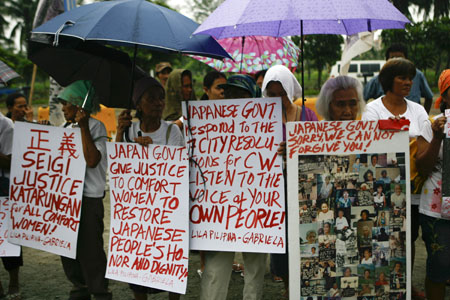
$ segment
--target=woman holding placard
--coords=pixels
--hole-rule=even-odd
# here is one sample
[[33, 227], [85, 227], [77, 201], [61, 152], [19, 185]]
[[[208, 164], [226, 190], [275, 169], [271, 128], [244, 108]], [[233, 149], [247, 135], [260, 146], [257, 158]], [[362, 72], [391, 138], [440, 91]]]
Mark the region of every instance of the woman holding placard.
[[[130, 110], [125, 110], [119, 115], [116, 142], [123, 142], [125, 130], [128, 130], [129, 138], [143, 146], [147, 146], [151, 144], [183, 146], [184, 142], [183, 136], [178, 126], [173, 123], [162, 120], [162, 115], [165, 105], [165, 90], [158, 81], [151, 77], [144, 77], [137, 82], [134, 88], [132, 99], [136, 108], [136, 116], [139, 120], [133, 123]], [[151, 288], [130, 284], [130, 287], [133, 291], [136, 300], [143, 300], [147, 299], [147, 294], [151, 294], [158, 293], [163, 291]], [[179, 299], [180, 295], [175, 293], [169, 292], [169, 299], [174, 300]]]
[[443, 182], [443, 141], [445, 138], [444, 128], [447, 124], [447, 120], [443, 113], [450, 108], [450, 68], [443, 71], [439, 78], [438, 85], [441, 96], [440, 108], [442, 113], [433, 118], [433, 123], [427, 120], [417, 141], [417, 147], [416, 164], [420, 174], [428, 177], [423, 186], [420, 201], [420, 221], [422, 228], [422, 237], [426, 245], [428, 257], [427, 262], [425, 286], [427, 299], [445, 299], [446, 281], [450, 280], [450, 221], [449, 204], [443, 198], [442, 194]]

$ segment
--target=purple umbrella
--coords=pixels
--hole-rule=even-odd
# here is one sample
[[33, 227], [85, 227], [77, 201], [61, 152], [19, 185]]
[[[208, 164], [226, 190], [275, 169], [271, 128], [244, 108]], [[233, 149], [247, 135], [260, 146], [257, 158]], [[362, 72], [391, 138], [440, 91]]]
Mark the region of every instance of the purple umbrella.
[[[230, 37], [256, 35], [264, 35], [276, 37], [309, 34], [343, 34], [350, 35], [360, 32], [382, 29], [402, 28], [410, 21], [403, 15], [390, 3], [386, 0], [260, 0], [227, 0], [214, 11], [196, 30], [193, 34], [207, 34], [219, 39]], [[303, 74], [303, 54], [301, 58], [302, 86], [304, 85]], [[301, 52], [303, 52], [303, 38], [301, 38]]]

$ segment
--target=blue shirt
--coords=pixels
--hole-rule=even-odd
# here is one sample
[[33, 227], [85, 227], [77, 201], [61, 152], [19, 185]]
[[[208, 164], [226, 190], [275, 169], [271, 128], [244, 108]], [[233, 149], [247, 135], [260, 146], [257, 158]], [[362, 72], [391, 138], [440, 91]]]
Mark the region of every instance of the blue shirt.
[[[421, 97], [424, 97], [426, 99], [433, 99], [433, 94], [430, 88], [424, 75], [420, 70], [416, 69], [416, 74], [413, 80], [412, 86], [409, 95], [404, 98], [420, 104]], [[364, 88], [364, 98], [367, 102], [370, 98], [377, 99], [385, 94], [380, 83], [378, 79], [378, 74], [368, 82]]]

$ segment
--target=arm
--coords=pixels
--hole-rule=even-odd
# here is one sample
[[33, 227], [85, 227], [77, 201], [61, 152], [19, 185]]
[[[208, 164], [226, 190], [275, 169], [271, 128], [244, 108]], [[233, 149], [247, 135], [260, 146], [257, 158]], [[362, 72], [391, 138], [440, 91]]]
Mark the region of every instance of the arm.
[[83, 148], [83, 152], [87, 166], [90, 168], [95, 168], [101, 160], [101, 154], [95, 145], [89, 127], [89, 114], [84, 111], [85, 110], [80, 109], [77, 113], [75, 120], [80, 126]]
[[422, 136], [417, 137], [417, 142], [416, 165], [418, 170], [420, 174], [425, 176], [429, 175], [432, 171], [437, 162], [440, 148], [444, 134], [443, 132], [446, 120], [445, 116], [440, 118], [436, 119], [431, 126], [433, 132], [433, 136], [429, 144]]
[[122, 142], [124, 141], [123, 138], [125, 131], [131, 126], [131, 122], [132, 118], [130, 112], [130, 110], [123, 110], [118, 117], [118, 123], [116, 137], [116, 142]]
[[425, 111], [426, 109], [427, 114], [429, 114], [431, 107], [433, 99], [434, 98], [425, 98], [424, 107]]
[[11, 165], [11, 155], [5, 155], [1, 153], [0, 154], [0, 168], [5, 170], [9, 170]]

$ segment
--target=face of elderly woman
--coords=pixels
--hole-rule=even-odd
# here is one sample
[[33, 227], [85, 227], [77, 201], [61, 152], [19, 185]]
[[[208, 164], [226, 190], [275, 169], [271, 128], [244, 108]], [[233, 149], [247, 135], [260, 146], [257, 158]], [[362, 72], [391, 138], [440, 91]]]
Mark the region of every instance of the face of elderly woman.
[[287, 94], [283, 87], [281, 83], [277, 81], [272, 81], [268, 83], [267, 88], [267, 93], [268, 97], [281, 97], [284, 103], [286, 100], [289, 101]]
[[359, 102], [356, 90], [352, 88], [350, 89], [344, 89], [336, 90], [333, 94], [333, 98], [330, 104], [329, 109], [331, 120], [337, 121], [340, 120], [355, 120], [359, 111]]
[[157, 119], [161, 119], [163, 110], [165, 106], [164, 97], [164, 92], [162, 88], [157, 86], [152, 86], [143, 93], [141, 100], [138, 104], [138, 107], [142, 113], [142, 117], [148, 117]]

